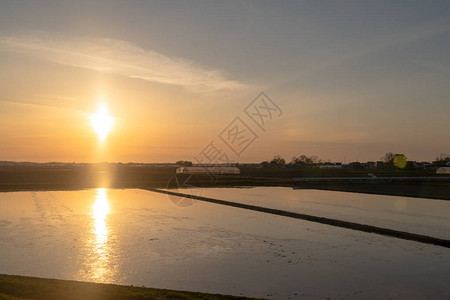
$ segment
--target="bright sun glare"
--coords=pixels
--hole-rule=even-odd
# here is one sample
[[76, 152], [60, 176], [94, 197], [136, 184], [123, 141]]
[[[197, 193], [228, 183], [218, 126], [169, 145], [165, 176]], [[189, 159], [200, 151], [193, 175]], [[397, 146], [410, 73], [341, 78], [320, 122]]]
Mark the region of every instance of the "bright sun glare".
[[105, 105], [99, 105], [97, 113], [91, 116], [90, 117], [91, 123], [99, 138], [102, 142], [104, 140], [111, 129], [114, 121], [114, 118], [108, 115]]

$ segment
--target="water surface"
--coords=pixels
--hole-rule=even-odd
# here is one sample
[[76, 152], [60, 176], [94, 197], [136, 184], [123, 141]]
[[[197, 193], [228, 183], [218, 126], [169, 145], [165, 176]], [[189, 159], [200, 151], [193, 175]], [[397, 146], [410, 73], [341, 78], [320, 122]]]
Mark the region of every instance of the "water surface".
[[[142, 190], [117, 190], [96, 189], [79, 191], [0, 193], [0, 273], [136, 285], [143, 286], [282, 299], [309, 298], [313, 299], [340, 298], [420, 298], [449, 299], [450, 251], [445, 248], [371, 234], [209, 203], [195, 202], [193, 206], [185, 207], [176, 206], [166, 195]], [[273, 195], [272, 191], [281, 191], [276, 188], [252, 190], [262, 196]], [[250, 190], [240, 190], [243, 198]], [[239, 193], [230, 188], [229, 193]]]
[[450, 201], [396, 196], [376, 195], [344, 192], [302, 189], [294, 189], [282, 187], [255, 187], [253, 188], [217, 188], [197, 189], [196, 192], [207, 197], [260, 206], [319, 216], [377, 226], [381, 227], [431, 236], [450, 240]]

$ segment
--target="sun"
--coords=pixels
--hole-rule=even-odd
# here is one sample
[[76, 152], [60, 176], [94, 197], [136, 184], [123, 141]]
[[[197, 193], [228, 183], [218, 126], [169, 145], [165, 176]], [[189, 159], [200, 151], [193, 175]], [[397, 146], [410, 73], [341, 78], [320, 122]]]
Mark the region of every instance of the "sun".
[[90, 115], [91, 124], [96, 132], [100, 140], [101, 141], [106, 140], [105, 139], [107, 135], [111, 130], [114, 122], [114, 118], [108, 115], [107, 109], [106, 109], [105, 105], [99, 105], [97, 113], [91, 116]]

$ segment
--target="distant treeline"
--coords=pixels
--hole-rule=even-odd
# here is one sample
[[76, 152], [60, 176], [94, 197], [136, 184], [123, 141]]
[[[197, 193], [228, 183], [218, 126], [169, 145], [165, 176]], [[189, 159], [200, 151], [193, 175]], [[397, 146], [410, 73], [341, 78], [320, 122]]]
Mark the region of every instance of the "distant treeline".
[[301, 167], [346, 168], [375, 168], [392, 169], [396, 168], [401, 169], [421, 169], [434, 168], [444, 166], [450, 166], [450, 155], [446, 154], [439, 154], [434, 161], [430, 162], [425, 161], [421, 162], [408, 160], [405, 154], [399, 153], [387, 152], [377, 161], [358, 162], [358, 161], [346, 163], [338, 162], [324, 161], [315, 155], [310, 156], [306, 155], [293, 156], [288, 164], [285, 159], [279, 155], [275, 155], [271, 160], [261, 162], [260, 165], [264, 167]]
[[[219, 164], [222, 165], [276, 167], [288, 167], [297, 168], [301, 167], [358, 168], [377, 168], [392, 169], [396, 168], [401, 169], [423, 169], [440, 167], [445, 166], [450, 166], [450, 154], [440, 154], [432, 161], [424, 161], [420, 162], [416, 161], [408, 160], [405, 154], [389, 152], [387, 152], [379, 160], [363, 162], [356, 161], [347, 163], [339, 162], [332, 162], [329, 160], [323, 160], [315, 155], [308, 156], [303, 154], [298, 156], [293, 156], [288, 163], [281, 155], [275, 155], [272, 159], [264, 161], [260, 163], [239, 163]], [[180, 160], [173, 163], [141, 163], [131, 162], [125, 163], [119, 162], [115, 163], [111, 162], [91, 163], [44, 162], [46, 163], [28, 162], [0, 161], [0, 166], [43, 166], [51, 168], [54, 167], [68, 167], [72, 168], [77, 167], [101, 168], [116, 167], [168, 167], [191, 166], [195, 165], [190, 161], [184, 160]]]

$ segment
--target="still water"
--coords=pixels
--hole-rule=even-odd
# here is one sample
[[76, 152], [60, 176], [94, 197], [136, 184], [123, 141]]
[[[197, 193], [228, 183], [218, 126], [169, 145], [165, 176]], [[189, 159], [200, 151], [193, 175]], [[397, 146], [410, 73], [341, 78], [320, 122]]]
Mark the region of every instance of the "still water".
[[319, 216], [348, 221], [431, 236], [450, 240], [450, 201], [444, 200], [436, 200], [395, 196], [377, 195], [307, 189], [303, 190], [280, 187], [256, 187], [254, 188], [211, 188], [193, 190], [203, 196], [213, 198], [260, 206]]
[[[174, 199], [162, 194], [139, 190], [93, 189], [78, 191], [31, 192], [0, 193], [0, 273], [167, 288], [279, 299], [374, 298], [448, 299], [450, 295], [450, 251], [445, 248], [318, 224], [208, 203], [196, 202], [186, 208], [175, 204]], [[390, 197], [346, 193], [299, 190], [265, 187], [249, 189], [207, 189], [201, 191], [202, 195], [325, 216], [386, 224], [390, 226], [414, 232], [423, 229], [420, 233], [432, 233], [436, 236], [448, 237], [448, 201], [424, 200], [418, 204], [411, 198], [401, 200], [403, 209], [389, 208]]]

